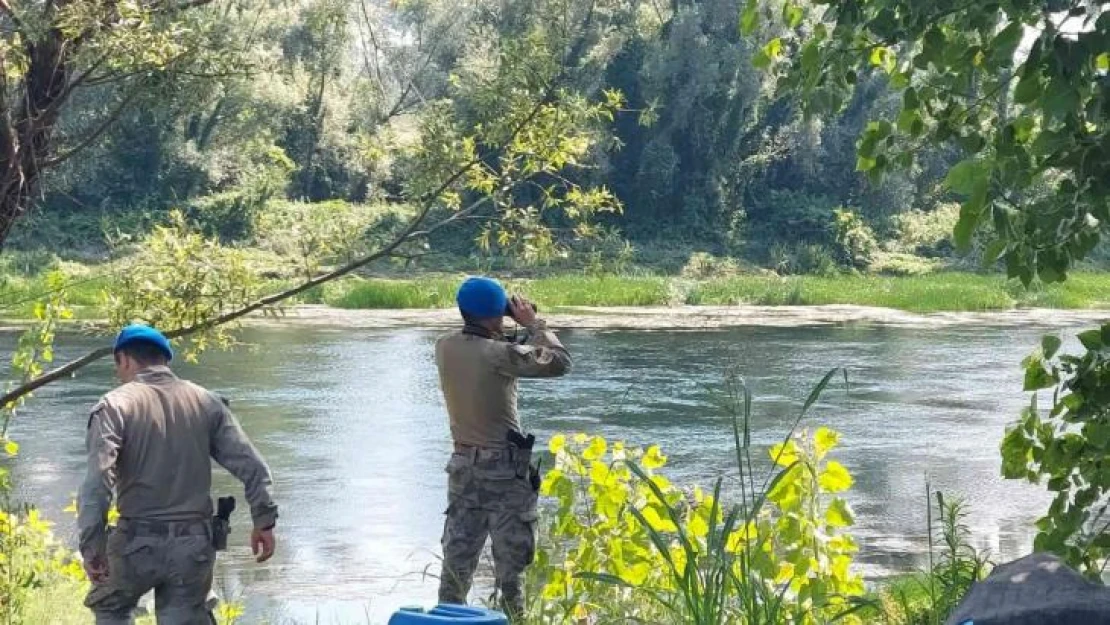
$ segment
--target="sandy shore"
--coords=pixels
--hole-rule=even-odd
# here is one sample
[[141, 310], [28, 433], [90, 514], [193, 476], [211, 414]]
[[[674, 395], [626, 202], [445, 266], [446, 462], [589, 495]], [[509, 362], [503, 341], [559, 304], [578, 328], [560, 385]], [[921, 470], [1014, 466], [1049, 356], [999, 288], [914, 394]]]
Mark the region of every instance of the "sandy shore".
[[[595, 308], [583, 307], [564, 309], [544, 315], [552, 325], [561, 328], [648, 330], [692, 330], [752, 326], [785, 327], [862, 324], [903, 327], [938, 327], [964, 325], [999, 326], [1045, 326], [1064, 327], [1096, 324], [1110, 319], [1110, 310], [1079, 310], [1029, 309], [989, 312], [954, 312], [918, 314], [883, 308], [842, 305], [822, 306], [632, 307]], [[282, 311], [278, 316], [256, 316], [249, 321], [253, 326], [289, 323], [362, 328], [413, 326], [442, 327], [458, 324], [457, 312], [452, 310], [346, 310], [320, 306], [299, 306]]]

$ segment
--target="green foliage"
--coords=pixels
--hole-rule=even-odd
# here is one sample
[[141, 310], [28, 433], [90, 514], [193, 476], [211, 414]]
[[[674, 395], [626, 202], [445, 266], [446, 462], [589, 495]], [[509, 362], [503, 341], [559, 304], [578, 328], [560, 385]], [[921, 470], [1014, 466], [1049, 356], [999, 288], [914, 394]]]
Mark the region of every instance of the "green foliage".
[[[34, 304], [33, 313], [33, 324], [21, 334], [11, 357], [11, 372], [13, 379], [8, 382], [8, 390], [38, 376], [53, 362], [55, 337], [59, 323], [72, 318], [73, 313], [68, 304], [68, 291], [65, 274], [55, 270], [47, 275], [45, 281], [48, 295]], [[31, 396], [26, 395], [0, 408], [3, 421], [0, 427], [0, 441], [8, 455], [15, 456], [19, 446], [8, 438], [9, 426], [17, 411]], [[0, 491], [4, 490], [7, 484], [6, 469], [0, 466]]]
[[828, 247], [822, 244], [794, 244], [790, 245], [780, 243], [770, 247], [770, 262], [772, 267], [777, 273], [785, 275], [809, 275], [829, 277], [839, 273], [839, 266], [833, 251]]
[[12, 505], [6, 487], [0, 490], [0, 576], [0, 615], [6, 623], [30, 625], [43, 622], [35, 612], [36, 595], [58, 585], [73, 586], [79, 590], [85, 577], [81, 565], [52, 533], [50, 524], [34, 508], [17, 508]]
[[[206, 325], [221, 315], [250, 303], [257, 297], [258, 279], [248, 266], [241, 251], [228, 248], [191, 230], [179, 212], [173, 217], [171, 225], [156, 227], [153, 233], [138, 244], [136, 252], [120, 269], [105, 296], [109, 323], [116, 329], [134, 321], [148, 323], [165, 332]], [[225, 348], [233, 344], [234, 324], [208, 327], [184, 340], [182, 355], [191, 362], [211, 344]]]
[[[738, 623], [779, 623], [856, 622], [853, 598], [863, 594], [862, 579], [851, 571], [852, 556], [858, 548], [846, 529], [855, 522], [849, 506], [840, 496], [853, 482], [845, 467], [827, 457], [840, 437], [824, 427], [809, 435], [794, 435], [797, 421], [782, 443], [769, 450], [774, 467], [759, 486], [752, 469], [750, 434], [750, 398], [740, 379], [730, 373], [724, 405], [733, 418], [741, 493], [738, 501], [730, 503], [723, 499], [720, 479], [711, 492], [679, 489], [659, 473], [667, 460], [657, 445], [644, 451], [583, 434], [553, 437], [550, 447], [556, 465], [545, 476], [540, 492], [558, 500], [545, 532], [552, 545], [540, 550], [535, 568], [542, 587], [535, 589], [531, 615], [539, 621]], [[836, 372], [830, 372], [812, 393], [799, 415], [799, 422]]]
[[895, 233], [894, 244], [896, 249], [929, 257], [946, 256], [952, 249], [952, 234], [959, 217], [959, 206], [951, 203], [937, 205], [930, 211], [912, 210], [896, 215], [893, 219]]
[[929, 567], [925, 570], [896, 581], [881, 592], [881, 600], [884, 622], [894, 625], [942, 625], [962, 600], [973, 584], [984, 578], [990, 569], [986, 557], [971, 544], [971, 534], [964, 521], [968, 514], [966, 506], [961, 499], [946, 499], [941, 492], [927, 488], [929, 539]]
[[412, 217], [411, 211], [402, 206], [358, 204], [341, 201], [313, 203], [292, 202], [281, 200], [268, 203], [265, 211], [256, 217], [255, 240], [259, 248], [276, 254], [289, 265], [285, 269], [302, 278], [313, 277], [324, 267], [347, 263], [371, 251], [393, 236], [402, 224]]
[[[1098, 579], [1110, 554], [1110, 521], [1105, 517], [1110, 503], [1110, 476], [1103, 464], [1110, 451], [1110, 323], [1077, 335], [1085, 351], [1080, 356], [1060, 353], [1061, 339], [1046, 335], [1040, 349], [1024, 360], [1025, 390], [1035, 393], [1018, 423], [1008, 428], [1001, 445], [1003, 477], [1045, 484], [1054, 497], [1047, 513], [1037, 521], [1036, 550], [1056, 553], [1094, 579]], [[1037, 391], [1053, 388], [1050, 411], [1043, 413], [1039, 410]]]
[[865, 269], [870, 265], [879, 246], [873, 230], [858, 214], [849, 209], [843, 208], [834, 209], [834, 237], [839, 249], [841, 256], [849, 266], [859, 269]]
[[[39, 589], [63, 582], [83, 579], [84, 575], [80, 566], [54, 537], [47, 523], [34, 508], [15, 505], [11, 498], [12, 487], [7, 466], [0, 466], [0, 614], [6, 623], [37, 623], [27, 610], [30, 600]], [[52, 290], [47, 298], [36, 303], [34, 310], [34, 322], [20, 337], [11, 359], [11, 379], [8, 388], [24, 382], [40, 374], [53, 361], [55, 336], [59, 323], [71, 317], [72, 313], [67, 305], [66, 277], [59, 272], [52, 272], [45, 281]], [[17, 411], [31, 396], [27, 395], [2, 407], [3, 423], [0, 429], [0, 458], [15, 458], [20, 446], [8, 437], [8, 428]]]
[[857, 168], [877, 178], [889, 169], [910, 167], [924, 144], [959, 146], [964, 158], [949, 169], [945, 185], [964, 200], [953, 237], [959, 248], [968, 249], [973, 232], [987, 223], [993, 226], [995, 240], [989, 247], [988, 262], [1003, 256], [1009, 275], [1029, 285], [1035, 276], [1046, 282], [1060, 281], [1075, 262], [1094, 248], [1110, 222], [1106, 159], [1099, 157], [1107, 119], [1100, 83], [1105, 72], [1105, 39], [1110, 33], [1110, 21], [1102, 3], [1061, 5], [1057, 12], [1037, 2], [985, 3], [924, 3], [907, 0], [885, 0], [861, 4], [837, 0], [820, 9], [806, 5], [807, 18], [787, 27], [789, 48], [795, 50], [782, 83], [793, 91], [810, 114], [839, 110], [864, 74], [884, 74], [891, 88], [903, 94], [896, 124], [886, 119], [870, 123], [859, 138]]
[[530, 615], [542, 623], [588, 618], [603, 622], [642, 620], [700, 623], [812, 623], [816, 613], [837, 614], [845, 608], [847, 597], [862, 594], [862, 580], [848, 569], [857, 546], [843, 528], [852, 524], [852, 515], [845, 501], [834, 495], [850, 487], [851, 479], [841, 465], [825, 457], [838, 438], [830, 430], [820, 429], [813, 438], [795, 439], [771, 452], [782, 467], [763, 508], [746, 518], [722, 501], [719, 482], [713, 492], [680, 490], [658, 472], [667, 459], [656, 445], [644, 451], [583, 434], [553, 437], [551, 447], [556, 464], [546, 475], [540, 492], [558, 500], [545, 535], [551, 544], [538, 555], [535, 577], [544, 581]]

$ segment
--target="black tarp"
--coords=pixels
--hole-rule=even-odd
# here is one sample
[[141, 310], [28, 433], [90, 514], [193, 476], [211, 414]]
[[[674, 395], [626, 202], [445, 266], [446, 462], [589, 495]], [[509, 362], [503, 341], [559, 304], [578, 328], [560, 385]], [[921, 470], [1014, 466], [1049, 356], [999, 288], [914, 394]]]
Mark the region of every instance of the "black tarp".
[[1056, 557], [1048, 554], [1035, 554], [997, 567], [986, 579], [974, 585], [945, 625], [964, 625], [970, 622], [979, 625], [1110, 625], [1110, 589], [1087, 580]]

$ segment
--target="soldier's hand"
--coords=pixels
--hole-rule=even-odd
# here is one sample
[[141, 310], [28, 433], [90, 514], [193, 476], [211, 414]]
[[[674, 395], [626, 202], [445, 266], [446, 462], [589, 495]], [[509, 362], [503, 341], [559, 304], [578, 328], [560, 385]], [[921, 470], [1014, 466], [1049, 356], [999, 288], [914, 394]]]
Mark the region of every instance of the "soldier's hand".
[[253, 529], [251, 537], [251, 544], [253, 553], [256, 557], [256, 562], [261, 563], [270, 559], [274, 555], [276, 541], [272, 529], [260, 530], [262, 529]]
[[91, 557], [86, 557], [83, 561], [83, 567], [90, 582], [96, 585], [107, 583], [109, 572], [108, 561], [104, 555], [96, 555]]
[[514, 320], [522, 326], [531, 326], [537, 320], [537, 314], [530, 301], [521, 296], [513, 296], [509, 303], [510, 311]]

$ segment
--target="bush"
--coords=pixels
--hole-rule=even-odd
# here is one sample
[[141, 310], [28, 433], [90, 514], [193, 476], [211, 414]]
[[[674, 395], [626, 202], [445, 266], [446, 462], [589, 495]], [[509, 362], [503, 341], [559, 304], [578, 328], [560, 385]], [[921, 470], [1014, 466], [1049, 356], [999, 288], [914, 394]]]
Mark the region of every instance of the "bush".
[[[85, 581], [84, 572], [79, 562], [55, 539], [49, 523], [32, 507], [14, 505], [10, 498], [12, 487], [7, 469], [0, 467], [0, 620], [6, 623], [34, 625], [45, 622], [54, 622], [53, 618], [46, 620], [42, 619], [44, 609], [40, 595], [62, 585], [83, 589]], [[0, 456], [15, 457], [19, 447], [0, 433]], [[49, 605], [44, 610], [57, 610], [59, 606]]]
[[894, 241], [895, 251], [907, 252], [931, 257], [948, 256], [954, 252], [952, 234], [959, 217], [960, 205], [955, 203], [938, 204], [933, 211], [912, 210], [895, 216], [892, 221], [895, 229], [895, 237]]
[[777, 243], [771, 250], [771, 261], [773, 269], [778, 273], [784, 275], [803, 275], [832, 276], [839, 273], [839, 266], [833, 253], [826, 245], [813, 244], [788, 246]]
[[550, 446], [556, 465], [545, 475], [540, 492], [556, 499], [536, 562], [531, 571], [530, 614], [536, 622], [651, 622], [749, 625], [778, 623], [859, 622], [850, 612], [864, 590], [862, 579], [850, 569], [857, 546], [848, 531], [854, 515], [841, 495], [853, 482], [846, 469], [828, 456], [840, 437], [824, 427], [812, 434], [793, 435], [799, 423], [836, 371], [832, 371], [812, 393], [784, 441], [770, 449], [770, 459], [776, 467], [760, 486], [751, 471], [750, 396], [735, 372], [727, 377], [724, 405], [733, 418], [741, 492], [734, 502], [724, 501], [720, 478], [711, 493], [698, 488], [679, 489], [658, 472], [667, 462], [658, 445], [643, 450], [583, 434], [553, 437]]
[[719, 257], [703, 252], [694, 252], [681, 271], [681, 276], [688, 279], [699, 280], [734, 276], [741, 273], [740, 266], [735, 259], [727, 257]]
[[860, 269], [867, 269], [879, 247], [874, 233], [870, 226], [856, 213], [849, 209], [837, 207], [834, 211], [834, 237], [839, 249], [839, 254], [842, 260], [846, 265]]

